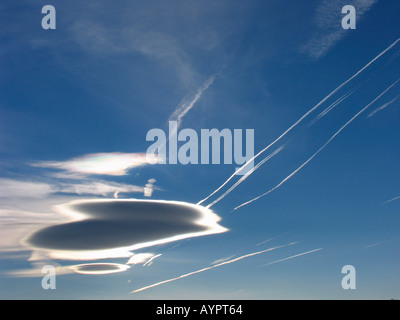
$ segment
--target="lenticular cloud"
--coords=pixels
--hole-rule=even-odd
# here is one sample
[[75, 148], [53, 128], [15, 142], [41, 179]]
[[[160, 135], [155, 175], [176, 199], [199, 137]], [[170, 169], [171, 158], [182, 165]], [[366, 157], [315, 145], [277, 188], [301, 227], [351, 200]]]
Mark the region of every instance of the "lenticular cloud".
[[58, 211], [71, 217], [71, 222], [55, 225], [38, 230], [29, 236], [26, 240], [27, 244], [38, 249], [69, 253], [64, 258], [68, 258], [75, 253], [106, 251], [118, 249], [133, 250], [182, 239], [192, 237], [225, 232], [227, 229], [218, 224], [220, 218], [210, 210], [204, 207], [183, 202], [151, 200], [116, 199], [107, 199], [103, 200], [87, 200], [75, 201], [55, 207]]

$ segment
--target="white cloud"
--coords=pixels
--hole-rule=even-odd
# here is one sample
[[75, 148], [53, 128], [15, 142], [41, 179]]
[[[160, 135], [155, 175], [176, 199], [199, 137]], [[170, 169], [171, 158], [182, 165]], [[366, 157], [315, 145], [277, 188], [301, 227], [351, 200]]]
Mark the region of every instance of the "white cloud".
[[148, 182], [145, 186], [143, 192], [144, 190], [144, 196], [147, 197], [151, 197], [155, 188], [154, 187], [154, 183], [157, 181], [153, 178], [152, 178], [148, 180]]
[[0, 208], [0, 226], [2, 231], [2, 235], [0, 239], [0, 248], [2, 252], [19, 251], [27, 250], [23, 246], [21, 242], [24, 237], [40, 228], [65, 221], [66, 221], [66, 218], [53, 212], [34, 212], [13, 208]]
[[77, 182], [63, 182], [51, 180], [46, 183], [30, 181], [24, 181], [9, 179], [0, 179], [0, 198], [6, 199], [27, 198], [43, 199], [54, 193], [68, 193], [82, 195], [92, 195], [109, 196], [118, 193], [143, 193], [148, 196], [150, 191], [150, 196], [154, 189], [153, 183], [148, 183], [145, 187], [134, 185], [111, 182], [100, 180], [90, 180], [88, 179]]
[[[221, 233], [229, 230], [219, 224], [220, 217], [206, 208], [183, 202], [171, 201], [123, 199], [92, 199], [86, 200], [74, 201], [55, 206], [53, 210], [66, 219], [63, 223], [40, 229], [36, 226], [36, 232], [24, 233], [24, 238], [21, 244], [25, 245], [25, 250], [39, 251], [39, 253], [31, 255], [30, 261], [47, 259], [68, 260], [93, 260], [109, 258], [130, 258], [127, 264], [145, 263], [150, 264], [151, 260], [161, 255], [147, 254], [134, 254], [133, 251], [162, 244], [189, 238]], [[80, 225], [84, 228], [77, 234], [74, 228]], [[106, 231], [102, 226], [111, 224], [111, 228]], [[67, 231], [59, 233], [60, 228]], [[50, 230], [59, 229], [54, 233]], [[107, 216], [106, 221], [103, 215]], [[99, 230], [96, 226], [100, 226]]]
[[52, 168], [64, 170], [68, 172], [84, 174], [98, 174], [118, 176], [125, 175], [129, 169], [141, 166], [148, 164], [146, 154], [142, 153], [98, 153], [96, 154], [89, 154], [65, 161], [51, 161], [35, 163], [32, 166], [48, 168]]
[[397, 96], [390, 101], [377, 108], [373, 111], [367, 116], [369, 118], [376, 114], [378, 112], [383, 110], [389, 106], [397, 100], [400, 96]]
[[22, 181], [10, 179], [6, 179], [0, 178], [0, 198], [42, 198], [55, 191], [51, 185], [45, 183], [37, 182]]
[[145, 188], [138, 186], [134, 185], [124, 184], [102, 181], [86, 181], [82, 183], [72, 184], [62, 184], [57, 186], [57, 192], [66, 193], [73, 193], [81, 195], [96, 195], [107, 196], [115, 194], [124, 193], [140, 193], [145, 192]]
[[125, 22], [123, 28], [117, 24], [116, 29], [105, 26], [103, 20], [98, 20], [92, 15], [88, 15], [77, 16], [74, 22], [69, 29], [72, 39], [84, 50], [101, 55], [108, 54], [117, 54], [138, 53], [157, 62], [161, 65], [166, 66], [176, 75], [182, 84], [193, 83], [198, 74], [194, 69], [189, 55], [185, 51], [181, 42], [176, 37], [162, 29], [154, 14], [149, 14], [154, 12], [154, 7], [144, 9], [143, 16], [136, 10], [129, 8], [131, 19]]
[[341, 25], [341, 21], [344, 16], [342, 13], [342, 7], [346, 5], [352, 5], [356, 8], [357, 22], [365, 15], [378, 0], [341, 0], [335, 1], [327, 0], [323, 0], [317, 8], [315, 18], [315, 25], [317, 29], [309, 40], [300, 50], [313, 58], [319, 58], [324, 55], [345, 36], [349, 34], [348, 30], [344, 30]]
[[154, 257], [155, 255], [151, 253], [137, 253], [139, 254], [134, 254], [129, 260], [127, 263], [128, 264], [134, 264], [132, 265], [139, 264], [145, 264], [150, 259]]

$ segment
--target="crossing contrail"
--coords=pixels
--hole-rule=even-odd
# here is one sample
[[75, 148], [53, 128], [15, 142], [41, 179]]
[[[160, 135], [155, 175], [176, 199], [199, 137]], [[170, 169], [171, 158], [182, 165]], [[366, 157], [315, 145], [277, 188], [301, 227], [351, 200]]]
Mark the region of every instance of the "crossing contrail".
[[196, 274], [228, 264], [236, 262], [243, 259], [264, 253], [280, 248], [291, 245], [296, 244], [294, 243], [290, 243], [288, 244], [279, 246], [256, 252], [248, 254], [226, 261], [219, 263], [209, 267], [204, 268], [185, 274], [182, 275], [178, 277], [166, 280], [147, 286], [141, 288], [133, 291], [129, 293], [134, 293], [146, 290], [160, 285], [181, 279]]
[[323, 117], [332, 110], [338, 105], [346, 99], [355, 92], [358, 88], [354, 88], [348, 92], [329, 105], [329, 106], [316, 117], [310, 122], [309, 126], [311, 126]]
[[320, 148], [307, 160], [299, 167], [274, 187], [266, 192], [234, 208], [233, 211], [234, 211], [261, 198], [272, 192], [281, 186], [299, 171], [313, 159], [317, 155], [346, 127], [355, 119], [379, 99], [388, 91], [400, 81], [399, 79], [392, 84], [386, 89], [378, 96], [361, 110], [355, 115], [347, 122]]
[[324, 98], [313, 107], [310, 109], [301, 117], [285, 131], [277, 138], [271, 143], [254, 156], [248, 161], [237, 171], [230, 176], [221, 186], [216, 189], [205, 198], [198, 202], [197, 205], [199, 205], [203, 203], [220, 190], [241, 171], [243, 170], [259, 156], [284, 137], [309, 115], [323, 104], [327, 100], [366, 69], [382, 56], [396, 45], [400, 41], [400, 37], [385, 49], [358, 71], [353, 75], [341, 84], [331, 92]]
[[[377, 73], [394, 60], [400, 55], [400, 50], [393, 54], [392, 56], [389, 60], [385, 62], [383, 66], [380, 66], [378, 70], [374, 71], [369, 77], [360, 84], [354, 88], [350, 90], [345, 94], [339, 98], [330, 105], [316, 117], [314, 118], [308, 126], [311, 126], [331, 111], [338, 105], [345, 100], [355, 92], [363, 86], [370, 80], [374, 77], [375, 77]], [[396, 100], [398, 98], [395, 98], [395, 99], [387, 104], [386, 104], [380, 108], [379, 108], [370, 115], [367, 117], [370, 117], [377, 112], [385, 108]]]
[[305, 252], [295, 255], [289, 257], [274, 261], [271, 262], [263, 265], [261, 266], [267, 266], [272, 264], [281, 262], [295, 258], [301, 256], [318, 251], [322, 250], [322, 248], [318, 248], [320, 249], [316, 249], [309, 251]]
[[[380, 66], [379, 70], [374, 71], [369, 77], [357, 86], [354, 88], [350, 90], [335, 101], [330, 104], [329, 106], [310, 122], [309, 127], [311, 126], [319, 120], [324, 117], [336, 107], [364, 85], [370, 80], [374, 77], [375, 77], [377, 73], [394, 60], [400, 55], [400, 50], [393, 54], [392, 57], [382, 66]], [[370, 117], [377, 112], [385, 108], [389, 105], [393, 103], [397, 98], [396, 98], [392, 101], [378, 109], [370, 115], [367, 117]]]
[[245, 175], [240, 179], [224, 193], [218, 198], [208, 205], [207, 204], [206, 208], [209, 208], [221, 200], [228, 194], [233, 190], [240, 184], [245, 180], [256, 170], [263, 164], [274, 156], [281, 151], [284, 147], [285, 146], [282, 146], [276, 150], [272, 153], [266, 157], [252, 169], [252, 171]]

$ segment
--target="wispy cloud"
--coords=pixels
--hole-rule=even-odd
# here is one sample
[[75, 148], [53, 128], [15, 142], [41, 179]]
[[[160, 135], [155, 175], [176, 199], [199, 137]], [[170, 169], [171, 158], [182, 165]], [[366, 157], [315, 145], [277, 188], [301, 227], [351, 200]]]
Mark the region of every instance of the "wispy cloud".
[[127, 171], [132, 168], [142, 166], [148, 164], [148, 159], [144, 153], [120, 153], [117, 152], [113, 153], [104, 153], [90, 154], [82, 156], [65, 161], [45, 161], [36, 163], [32, 163], [32, 166], [38, 167], [60, 169], [72, 173], [106, 175], [120, 176], [127, 174]]
[[[19, 198], [17, 209], [10, 204], [8, 205], [4, 203], [4, 199], [2, 199], [2, 208], [0, 208], [0, 226], [1, 230], [0, 247], [0, 252], [22, 252], [27, 250], [21, 243], [21, 239], [42, 227], [58, 223], [66, 222], [67, 218], [50, 211], [40, 211], [34, 212], [31, 207], [31, 211], [19, 208], [24, 205]], [[28, 203], [31, 205], [32, 198]], [[44, 202], [41, 198], [39, 202]]]
[[0, 198], [10, 199], [17, 198], [33, 198], [38, 199], [47, 197], [52, 194], [61, 193], [83, 195], [93, 195], [108, 196], [123, 193], [145, 193], [145, 196], [150, 196], [155, 187], [149, 183], [147, 187], [105, 181], [103, 180], [94, 180], [88, 179], [77, 182], [75, 181], [64, 182], [57, 180], [48, 180], [47, 182], [29, 181], [25, 181], [9, 179], [0, 179]]
[[211, 265], [219, 264], [226, 261], [230, 260], [236, 256], [236, 253], [235, 255], [231, 255], [231, 256], [218, 259], [212, 262], [211, 261]]
[[372, 7], [379, 0], [341, 0], [335, 1], [327, 0], [323, 0], [317, 8], [314, 20], [314, 24], [317, 29], [309, 40], [301, 49], [301, 51], [314, 58], [319, 58], [324, 55], [344, 37], [348, 34], [348, 30], [344, 30], [341, 25], [341, 21], [344, 15], [342, 15], [342, 7], [346, 5], [353, 5], [356, 9], [357, 21], [359, 21]]
[[99, 181], [92, 181], [88, 180], [81, 183], [61, 183], [53, 187], [55, 192], [66, 193], [71, 193], [81, 195], [96, 195], [107, 196], [114, 195], [114, 197], [121, 193], [143, 193], [146, 197], [146, 187], [141, 187], [141, 186], [111, 182], [101, 180]]
[[[187, 51], [187, 45], [188, 39], [183, 39], [171, 30], [170, 18], [176, 16], [179, 8], [173, 9], [174, 5], [155, 4], [159, 7], [155, 10], [154, 4], [144, 4], [140, 6], [127, 3], [123, 5], [124, 14], [122, 15], [115, 10], [115, 5], [105, 3], [93, 5], [85, 3], [68, 27], [69, 37], [83, 50], [100, 56], [109, 55], [123, 55], [130, 54], [141, 55], [168, 70], [172, 79], [185, 87], [191, 87], [198, 78], [198, 74], [194, 66], [190, 55]], [[99, 15], [99, 9], [108, 11], [107, 19], [104, 19], [104, 15]], [[168, 20], [164, 20], [165, 10], [169, 11]], [[110, 27], [108, 18], [113, 21]], [[163, 14], [153, 14], [159, 11]]]
[[400, 95], [396, 97], [390, 101], [377, 108], [373, 111], [367, 116], [369, 118], [376, 114], [378, 112], [383, 110], [389, 106], [397, 100], [400, 96]]
[[55, 187], [49, 184], [40, 182], [35, 182], [25, 181], [10, 179], [0, 178], [0, 198], [43, 198], [52, 193], [56, 191]]

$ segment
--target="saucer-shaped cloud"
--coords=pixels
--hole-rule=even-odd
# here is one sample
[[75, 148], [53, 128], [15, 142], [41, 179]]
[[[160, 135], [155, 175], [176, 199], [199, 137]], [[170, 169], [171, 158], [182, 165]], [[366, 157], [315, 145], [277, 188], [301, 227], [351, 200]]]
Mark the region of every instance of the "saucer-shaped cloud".
[[126, 271], [126, 270], [130, 268], [130, 266], [122, 264], [110, 263], [92, 263], [90, 264], [86, 264], [76, 265], [71, 267], [75, 272], [83, 274], [91, 274], [96, 275], [107, 274]]
[[106, 199], [104, 200], [87, 200], [75, 201], [56, 207], [60, 212], [73, 217], [75, 221], [47, 227], [37, 231], [28, 237], [27, 243], [36, 248], [58, 252], [57, 256], [60, 256], [59, 252], [70, 253], [71, 257], [75, 253], [85, 253], [104, 251], [120, 250], [124, 252], [186, 238], [223, 232], [228, 230], [217, 223], [221, 219], [210, 210], [204, 207], [183, 202], [148, 200], [114, 199]]

